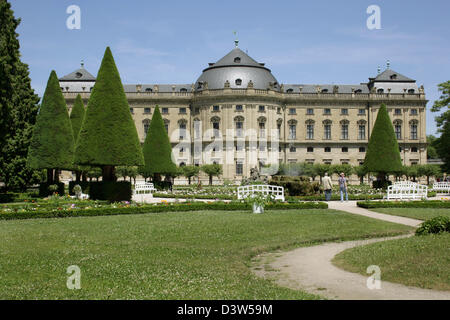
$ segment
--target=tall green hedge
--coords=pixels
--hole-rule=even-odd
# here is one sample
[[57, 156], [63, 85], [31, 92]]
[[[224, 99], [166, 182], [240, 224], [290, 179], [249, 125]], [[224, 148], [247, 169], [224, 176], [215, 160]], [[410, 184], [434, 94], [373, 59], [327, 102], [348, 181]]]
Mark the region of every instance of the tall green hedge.
[[393, 173], [402, 170], [402, 164], [398, 144], [392, 123], [387, 111], [385, 104], [381, 104], [370, 138], [366, 155], [364, 162], [364, 166], [368, 172], [377, 172], [379, 175], [384, 177], [388, 173]]
[[87, 106], [85, 118], [80, 129], [79, 138], [76, 145], [75, 158], [74, 162], [79, 165], [106, 166], [126, 165], [131, 166], [143, 165], [144, 162], [140, 143], [135, 125], [130, 112], [129, 107], [123, 87], [113, 56], [109, 47], [107, 47]]
[[59, 83], [56, 72], [52, 71], [50, 75], [34, 128], [31, 142], [28, 154], [27, 164], [30, 168], [39, 169], [66, 169], [71, 168], [73, 159], [74, 149], [74, 139], [68, 111]]
[[149, 176], [157, 174], [173, 174], [177, 172], [177, 168], [171, 159], [172, 149], [170, 141], [164, 125], [164, 122], [161, 116], [158, 105], [156, 106], [147, 134], [143, 147], [143, 152], [145, 161], [145, 165], [139, 169], [144, 176]]
[[85, 114], [85, 107], [82, 101], [81, 95], [79, 94], [78, 94], [75, 100], [74, 105], [70, 114], [70, 118], [74, 136], [75, 143], [77, 141], [82, 124]]

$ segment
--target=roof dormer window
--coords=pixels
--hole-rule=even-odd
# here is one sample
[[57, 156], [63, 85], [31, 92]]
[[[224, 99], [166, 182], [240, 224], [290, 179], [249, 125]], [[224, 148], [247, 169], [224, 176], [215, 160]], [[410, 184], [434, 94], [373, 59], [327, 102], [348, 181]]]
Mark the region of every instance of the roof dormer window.
[[390, 77], [391, 80], [393, 80], [397, 79], [397, 74], [392, 74]]
[[187, 92], [187, 89], [186, 88], [182, 88], [181, 87], [180, 92]]
[[378, 88], [377, 93], [384, 93], [384, 89], [379, 89]]
[[235, 63], [240, 63], [241, 62], [241, 58], [239, 57], [235, 57], [234, 60]]
[[322, 89], [322, 91], [320, 92], [324, 93], [328, 93], [328, 89]]
[[78, 72], [77, 72], [75, 76], [77, 77], [75, 78], [80, 78], [84, 75], [82, 73]]
[[145, 91], [148, 92], [152, 92], [152, 88], [146, 88]]
[[240, 79], [236, 79], [235, 82], [236, 85], [240, 86], [242, 84], [242, 80]]

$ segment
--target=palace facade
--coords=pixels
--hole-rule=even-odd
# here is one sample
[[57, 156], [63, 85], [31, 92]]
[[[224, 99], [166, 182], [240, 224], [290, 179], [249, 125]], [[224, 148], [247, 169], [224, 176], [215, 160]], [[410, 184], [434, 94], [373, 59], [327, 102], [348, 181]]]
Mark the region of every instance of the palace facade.
[[[223, 179], [238, 180], [249, 176], [250, 168], [276, 162], [281, 163], [303, 162], [358, 165], [363, 163], [369, 139], [380, 105], [386, 103], [399, 144], [402, 160], [405, 165], [426, 164], [427, 155], [426, 132], [426, 100], [423, 86], [418, 87], [416, 81], [390, 69], [388, 64], [386, 70], [371, 78], [366, 83], [354, 84], [281, 84], [264, 64], [257, 62], [240, 49], [236, 47], [217, 62], [209, 64], [194, 84], [124, 84], [125, 91], [141, 142], [145, 139], [155, 106], [159, 105], [173, 148], [174, 158], [178, 165], [189, 164], [199, 165], [214, 162], [223, 164]], [[78, 93], [86, 105], [96, 78], [85, 69], [82, 63], [81, 68], [61, 78], [59, 82], [70, 110]]]

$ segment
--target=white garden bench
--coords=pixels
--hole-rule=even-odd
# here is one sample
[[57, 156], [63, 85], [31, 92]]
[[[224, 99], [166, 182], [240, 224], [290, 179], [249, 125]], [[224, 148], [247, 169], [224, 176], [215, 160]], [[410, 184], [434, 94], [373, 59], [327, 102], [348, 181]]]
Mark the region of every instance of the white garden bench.
[[427, 186], [412, 182], [408, 182], [399, 182], [392, 185], [388, 187], [387, 194], [387, 200], [419, 200], [427, 198], [428, 188]]
[[444, 192], [446, 193], [450, 193], [450, 182], [435, 182], [432, 189], [437, 192], [438, 191]]
[[237, 192], [237, 196], [240, 200], [252, 195], [256, 193], [260, 193], [266, 195], [266, 196], [270, 195], [272, 196], [274, 200], [278, 200], [285, 201], [284, 192], [284, 187], [280, 186], [266, 185], [249, 185], [245, 186], [242, 186], [238, 187]]
[[143, 182], [138, 182], [134, 185], [134, 189], [133, 194], [135, 195], [140, 194], [144, 194], [151, 193], [157, 190], [154, 186], [154, 184], [153, 183]]

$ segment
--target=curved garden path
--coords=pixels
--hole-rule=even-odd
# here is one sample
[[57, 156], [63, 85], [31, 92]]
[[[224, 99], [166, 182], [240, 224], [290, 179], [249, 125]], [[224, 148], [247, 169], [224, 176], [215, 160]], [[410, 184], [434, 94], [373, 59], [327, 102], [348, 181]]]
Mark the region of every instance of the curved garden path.
[[[330, 243], [309, 247], [303, 247], [287, 252], [269, 253], [261, 255], [255, 258], [252, 270], [258, 276], [275, 280], [279, 285], [320, 295], [329, 299], [354, 299], [373, 300], [382, 299], [397, 300], [401, 299], [436, 300], [450, 300], [450, 292], [438, 291], [405, 286], [381, 280], [381, 289], [368, 289], [366, 284], [369, 274], [365, 276], [340, 269], [331, 263], [335, 255], [349, 248], [386, 240], [408, 237], [413, 235], [402, 236], [364, 240]], [[413, 226], [420, 224], [420, 220], [411, 219], [372, 212], [362, 208], [356, 207], [356, 202], [352, 201], [343, 203], [337, 202], [329, 202], [329, 208], [366, 216], [387, 221]]]

